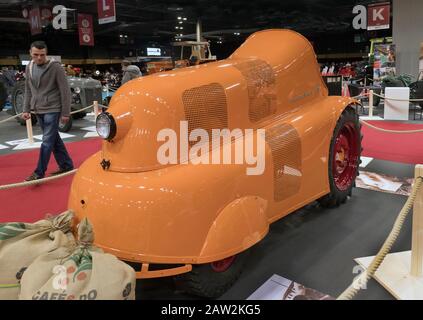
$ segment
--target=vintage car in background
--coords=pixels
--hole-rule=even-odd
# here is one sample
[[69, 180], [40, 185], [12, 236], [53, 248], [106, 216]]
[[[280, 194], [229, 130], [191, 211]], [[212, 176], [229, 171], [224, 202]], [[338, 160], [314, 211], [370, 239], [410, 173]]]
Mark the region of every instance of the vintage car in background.
[[[102, 101], [102, 86], [100, 81], [89, 78], [83, 78], [68, 76], [67, 78], [72, 94], [71, 111], [75, 111], [83, 109], [93, 104], [94, 101], [98, 101], [100, 105]], [[13, 114], [18, 114], [22, 112], [24, 99], [25, 87], [25, 81], [18, 81], [13, 88], [12, 97]], [[59, 131], [64, 132], [70, 131], [72, 127], [72, 119], [81, 119], [85, 117], [88, 112], [92, 112], [92, 108], [87, 110], [73, 114], [69, 121], [65, 123], [60, 122], [59, 127]], [[25, 125], [25, 121], [18, 116], [17, 120], [20, 124]], [[32, 119], [33, 124], [37, 123], [34, 115]]]
[[[156, 74], [133, 80], [120, 87], [111, 100], [110, 108], [97, 117], [97, 131], [103, 139], [102, 150], [92, 156], [82, 164], [73, 180], [68, 205], [76, 214], [76, 223], [86, 216], [92, 222], [96, 238], [96, 245], [136, 267], [138, 278], [174, 276], [177, 284], [189, 293], [211, 298], [220, 296], [235, 282], [247, 260], [250, 248], [265, 238], [271, 223], [316, 200], [326, 207], [338, 206], [351, 196], [358, 170], [361, 151], [361, 137], [359, 120], [356, 111], [358, 102], [350, 97], [328, 96], [328, 91], [322, 79], [313, 48], [305, 37], [291, 30], [266, 30], [252, 34], [228, 59]], [[226, 164], [198, 164], [181, 155], [178, 163], [163, 164], [158, 158], [158, 153], [165, 143], [158, 138], [163, 129], [172, 129], [181, 146], [184, 122], [191, 136], [197, 128], [210, 135], [213, 129], [252, 130], [254, 139], [263, 139], [265, 163], [263, 174], [248, 175], [248, 162]], [[208, 158], [217, 151], [236, 150], [240, 136], [234, 136], [218, 147], [193, 156]], [[254, 154], [260, 152], [257, 141], [253, 148]], [[265, 130], [264, 138], [258, 134]], [[191, 141], [187, 147], [193, 148]]]
[[1, 74], [0, 76], [0, 111], [2, 111], [5, 106], [7, 102], [8, 94], [8, 90], [6, 82], [1, 80]]

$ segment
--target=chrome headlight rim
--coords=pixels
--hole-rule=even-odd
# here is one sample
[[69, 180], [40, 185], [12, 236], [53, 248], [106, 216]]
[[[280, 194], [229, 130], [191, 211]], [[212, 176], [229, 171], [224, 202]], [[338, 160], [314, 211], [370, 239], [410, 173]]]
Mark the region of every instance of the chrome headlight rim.
[[[111, 114], [107, 112], [102, 112], [104, 113], [99, 114], [96, 120], [96, 130], [100, 137], [105, 140], [110, 141], [116, 136], [117, 129], [116, 127], [116, 123], [114, 118]], [[99, 125], [98, 124], [99, 120], [103, 118], [106, 118], [109, 124], [109, 133], [107, 137], [100, 135], [98, 128]]]
[[80, 87], [76, 87], [75, 86], [74, 91], [76, 94], [80, 94], [81, 92], [81, 88]]

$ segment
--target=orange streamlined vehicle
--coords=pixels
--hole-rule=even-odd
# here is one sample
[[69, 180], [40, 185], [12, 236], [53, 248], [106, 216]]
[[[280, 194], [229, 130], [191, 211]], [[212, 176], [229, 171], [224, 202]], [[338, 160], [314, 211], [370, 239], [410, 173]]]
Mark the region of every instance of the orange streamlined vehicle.
[[[93, 224], [97, 246], [127, 262], [136, 265], [138, 278], [174, 276], [178, 284], [188, 292], [207, 297], [217, 297], [230, 287], [237, 279], [247, 258], [248, 249], [263, 239], [269, 231], [269, 224], [315, 200], [326, 206], [337, 206], [350, 196], [358, 170], [361, 148], [360, 124], [356, 112], [357, 101], [347, 97], [330, 96], [322, 79], [313, 48], [303, 36], [290, 30], [266, 30], [252, 34], [228, 59], [220, 61], [138, 78], [122, 86], [113, 97], [108, 111], [97, 118], [97, 130], [104, 139], [102, 150], [91, 157], [80, 167], [73, 181], [69, 201], [69, 208], [75, 211], [78, 221], [86, 216]], [[164, 142], [158, 138], [162, 129], [173, 129], [178, 140], [182, 139], [181, 121], [187, 121], [189, 134], [198, 128], [211, 135], [213, 129], [253, 129], [255, 139], [260, 128], [265, 130], [264, 144], [265, 166], [262, 174], [246, 175], [249, 164], [197, 164], [184, 158], [177, 164], [163, 164], [158, 159], [158, 152]], [[218, 148], [234, 151], [238, 137], [226, 141]], [[216, 150], [209, 149], [200, 156], [207, 156]], [[258, 141], [254, 146], [254, 152], [258, 152]]]

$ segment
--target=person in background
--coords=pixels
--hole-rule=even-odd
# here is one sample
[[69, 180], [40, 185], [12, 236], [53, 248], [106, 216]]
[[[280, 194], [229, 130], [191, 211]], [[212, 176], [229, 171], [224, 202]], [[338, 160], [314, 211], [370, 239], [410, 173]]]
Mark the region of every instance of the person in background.
[[72, 65], [68, 65], [66, 68], [66, 74], [69, 76], [75, 76], [76, 74], [74, 69]]
[[25, 181], [31, 181], [40, 179], [44, 177], [52, 152], [54, 156], [59, 167], [59, 169], [51, 174], [56, 175], [73, 170], [74, 166], [72, 161], [60, 136], [58, 129], [60, 120], [65, 123], [69, 121], [71, 105], [71, 92], [65, 72], [60, 63], [52, 59], [47, 60], [47, 47], [45, 43], [41, 41], [36, 41], [31, 44], [30, 49], [30, 53], [32, 60], [26, 68], [25, 93], [22, 118], [25, 120], [31, 119], [31, 109], [33, 109], [38, 119], [43, 133], [39, 157], [38, 164], [35, 170]]
[[141, 72], [139, 67], [135, 65], [132, 65], [130, 61], [126, 60], [123, 60], [122, 63], [123, 76], [121, 84], [123, 85], [124, 84], [129, 81], [137, 78], [142, 76]]

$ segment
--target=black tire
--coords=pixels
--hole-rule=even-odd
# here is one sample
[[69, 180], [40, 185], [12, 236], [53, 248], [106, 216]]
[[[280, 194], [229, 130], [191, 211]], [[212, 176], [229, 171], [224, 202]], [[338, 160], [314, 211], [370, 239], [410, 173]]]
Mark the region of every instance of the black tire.
[[8, 95], [6, 86], [1, 82], [0, 83], [0, 111], [2, 111], [4, 107], [7, 100]]
[[[328, 173], [330, 189], [330, 193], [324, 196], [317, 201], [324, 207], [336, 207], [347, 200], [347, 197], [352, 195], [352, 190], [355, 185], [355, 180], [359, 173], [359, 165], [361, 162], [360, 158], [362, 149], [361, 144], [362, 139], [361, 128], [358, 115], [352, 107], [347, 107], [340, 117], [334, 131], [331, 142], [330, 147], [328, 169]], [[354, 135], [351, 139], [353, 142], [350, 153], [347, 156], [347, 165], [341, 175], [345, 173], [345, 184], [344, 181], [337, 182], [336, 177], [334, 177], [334, 168], [336, 156], [335, 150], [337, 139], [341, 132], [341, 131], [348, 130], [345, 132], [355, 131]], [[342, 184], [342, 188], [338, 186]]]
[[373, 101], [373, 105], [374, 107], [378, 107], [380, 103], [381, 99], [380, 101], [380, 97], [374, 96]]
[[68, 121], [69, 122], [63, 123], [60, 121], [59, 124], [59, 131], [62, 132], [69, 132], [71, 130], [72, 126], [72, 116], [71, 116]]
[[[15, 84], [15, 85], [12, 92], [12, 104], [14, 112], [15, 115], [23, 112], [23, 106], [25, 90], [25, 83], [24, 81], [20, 81]], [[32, 121], [32, 125], [36, 125], [37, 121], [36, 115], [32, 114], [31, 117]], [[22, 125], [26, 125], [26, 121], [24, 120], [20, 117], [19, 117], [15, 119]]]
[[80, 119], [83, 119], [87, 114], [86, 112], [80, 112], [73, 114], [72, 118], [76, 120]]
[[212, 263], [197, 265], [193, 265], [192, 271], [175, 277], [175, 282], [178, 288], [183, 290], [187, 293], [197, 296], [210, 299], [217, 298], [226, 292], [238, 279], [242, 272], [249, 255], [249, 249], [235, 256], [235, 259], [228, 269], [222, 272], [216, 272], [213, 268]]

